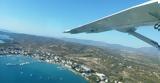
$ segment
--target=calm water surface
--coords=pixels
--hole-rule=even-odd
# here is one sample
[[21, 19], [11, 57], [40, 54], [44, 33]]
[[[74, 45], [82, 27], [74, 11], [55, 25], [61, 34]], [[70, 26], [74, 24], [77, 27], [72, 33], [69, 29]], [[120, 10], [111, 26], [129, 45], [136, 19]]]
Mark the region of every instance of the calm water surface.
[[76, 75], [76, 74], [61, 66], [55, 64], [51, 64], [44, 62], [32, 59], [33, 58], [17, 55], [19, 56], [11, 55], [9, 56], [0, 56], [0, 83], [87, 83], [87, 81], [79, 75]]

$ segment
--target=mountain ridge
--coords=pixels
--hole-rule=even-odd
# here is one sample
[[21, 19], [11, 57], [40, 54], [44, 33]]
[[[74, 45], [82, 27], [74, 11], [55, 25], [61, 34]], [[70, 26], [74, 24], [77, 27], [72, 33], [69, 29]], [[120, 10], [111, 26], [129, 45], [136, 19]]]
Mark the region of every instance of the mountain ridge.
[[111, 44], [104, 42], [100, 41], [86, 40], [82, 39], [68, 38], [61, 38], [62, 40], [72, 42], [78, 43], [86, 45], [96, 46], [104, 48], [109, 48], [119, 50], [130, 50], [140, 52], [147, 53], [151, 54], [151, 53], [155, 54], [160, 55], [160, 51], [153, 47], [146, 47], [134, 48], [126, 46], [125, 46], [118, 44]]

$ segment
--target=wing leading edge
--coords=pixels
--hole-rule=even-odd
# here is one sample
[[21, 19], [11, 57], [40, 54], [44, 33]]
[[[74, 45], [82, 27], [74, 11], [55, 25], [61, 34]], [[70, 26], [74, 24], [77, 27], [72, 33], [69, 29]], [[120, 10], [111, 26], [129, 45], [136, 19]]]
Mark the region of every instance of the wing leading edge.
[[159, 9], [160, 9], [159, 1], [157, 0], [152, 0], [154, 1], [149, 1], [145, 3], [132, 7], [114, 14], [92, 22], [84, 25], [77, 28], [65, 31], [64, 33], [69, 33], [73, 34], [82, 33], [97, 33], [111, 30], [115, 30], [123, 32], [128, 33], [136, 37], [153, 46], [159, 49], [160, 49], [160, 45], [156, 42], [140, 34], [135, 32], [136, 28], [135, 27], [150, 25], [153, 25], [159, 22], [160, 18], [156, 18], [159, 17], [160, 17], [160, 13]]
[[158, 15], [160, 15], [159, 6], [158, 2], [154, 1], [150, 1], [145, 3], [144, 3], [137, 6], [132, 7], [121, 11], [117, 13], [113, 14], [98, 20], [92, 22], [81, 26], [80, 27], [65, 31], [65, 33], [77, 34], [78, 33], [95, 33], [107, 31], [112, 30], [126, 31], [132, 28], [129, 27], [136, 27], [146, 25], [151, 25], [151, 24], [156, 22], [159, 20], [150, 14], [153, 13], [151, 14], [158, 13]]

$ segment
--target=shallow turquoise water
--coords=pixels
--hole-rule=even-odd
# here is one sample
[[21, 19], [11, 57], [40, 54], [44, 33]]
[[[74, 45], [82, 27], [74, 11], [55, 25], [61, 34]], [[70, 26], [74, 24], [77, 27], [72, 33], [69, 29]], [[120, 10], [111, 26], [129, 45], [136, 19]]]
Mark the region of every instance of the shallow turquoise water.
[[87, 83], [87, 81], [83, 78], [81, 76], [77, 75], [76, 74], [72, 72], [67, 69], [55, 64], [51, 64], [43, 62], [41, 62], [37, 60], [35, 60], [29, 57], [19, 56], [1, 56], [0, 59], [0, 83]]

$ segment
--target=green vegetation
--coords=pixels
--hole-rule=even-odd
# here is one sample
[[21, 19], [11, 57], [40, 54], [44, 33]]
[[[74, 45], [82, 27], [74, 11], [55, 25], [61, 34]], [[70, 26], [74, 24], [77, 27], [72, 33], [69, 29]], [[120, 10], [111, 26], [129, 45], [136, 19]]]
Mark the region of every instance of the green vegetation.
[[[64, 57], [75, 61], [79, 63], [87, 65], [89, 67], [95, 71], [97, 71], [101, 73], [103, 73], [108, 77], [109, 81], [109, 83], [114, 83], [115, 81], [116, 80], [125, 83], [160, 83], [160, 56], [158, 53], [159, 56], [153, 56], [149, 54], [143, 53], [139, 53], [139, 51], [135, 51], [135, 50], [131, 52], [126, 50], [124, 51], [108, 48], [102, 48], [94, 46], [84, 45], [76, 43], [63, 41], [59, 39], [51, 38], [36, 36], [22, 34], [8, 33], [0, 32], [2, 34], [9, 35], [13, 40], [8, 41], [4, 44], [0, 44], [0, 48], [2, 49], [17, 48], [22, 49], [28, 52], [31, 56], [35, 57], [37, 56], [32, 54], [37, 53], [43, 57], [48, 58], [52, 58], [53, 55]], [[92, 83], [96, 82], [96, 76], [92, 76], [88, 78], [92, 79], [94, 79], [89, 81]], [[41, 55], [44, 51], [46, 53], [51, 53], [55, 55], [43, 54], [46, 56]]]

